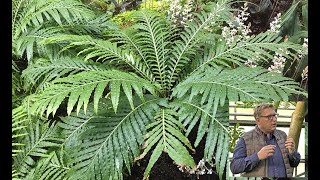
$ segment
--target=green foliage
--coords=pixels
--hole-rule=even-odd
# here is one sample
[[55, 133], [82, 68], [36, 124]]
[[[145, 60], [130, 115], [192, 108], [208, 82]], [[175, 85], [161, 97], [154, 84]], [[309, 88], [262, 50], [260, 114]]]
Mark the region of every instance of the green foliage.
[[112, 18], [113, 22], [114, 22], [120, 26], [124, 28], [128, 27], [129, 26], [130, 26], [135, 23], [135, 20], [132, 16], [132, 14], [136, 11], [134, 10], [130, 11], [126, 11], [116, 15]]
[[[288, 41], [300, 44], [304, 44], [307, 46], [308, 42], [304, 40], [309, 38], [308, 37], [308, 1], [302, 0], [294, 1], [289, 9], [285, 13], [281, 18], [283, 18], [281, 22], [281, 28], [280, 34], [284, 36], [284, 35], [288, 35]], [[290, 77], [301, 83], [301, 87], [307, 90], [307, 79], [301, 78], [301, 77], [305, 70], [308, 66], [308, 57], [307, 53], [300, 53], [299, 51], [299, 56], [292, 59], [286, 61], [283, 73], [285, 77]], [[308, 47], [305, 47], [303, 51], [307, 51]]]
[[83, 105], [85, 111], [86, 111], [91, 95], [94, 94], [94, 103], [95, 111], [97, 111], [97, 107], [99, 100], [102, 96], [105, 89], [109, 83], [112, 103], [115, 113], [119, 104], [120, 88], [122, 88], [133, 110], [132, 88], [134, 89], [141, 99], [144, 100], [143, 95], [143, 90], [147, 90], [154, 95], [156, 95], [156, 86], [134, 74], [127, 73], [115, 70], [110, 71], [93, 71], [83, 72], [63, 78], [58, 79], [53, 81], [51, 85], [42, 93], [31, 97], [33, 102], [31, 109], [35, 114], [42, 114], [45, 110], [48, 117], [50, 113], [55, 114], [60, 105], [65, 98], [68, 97], [67, 113], [70, 114], [77, 102], [76, 109], [78, 113]]
[[96, 61], [100, 61], [104, 62], [106, 61], [114, 66], [122, 69], [128, 71], [133, 71], [138, 72], [139, 75], [145, 78], [149, 78], [150, 79], [148, 75], [150, 74], [148, 69], [145, 64], [144, 64], [137, 59], [135, 57], [131, 52], [126, 49], [121, 49], [117, 47], [117, 43], [111, 43], [110, 41], [98, 39], [95, 39], [89, 36], [69, 35], [60, 35], [45, 39], [42, 43], [58, 43], [62, 41], [70, 41], [71, 43], [67, 46], [62, 49], [65, 50], [79, 46], [84, 49], [78, 53], [84, 55], [85, 57], [84, 61], [87, 61], [89, 59], [95, 59]]
[[197, 124], [199, 124], [196, 139], [194, 145], [196, 148], [206, 133], [206, 137], [204, 153], [204, 159], [208, 162], [212, 162], [215, 155], [215, 165], [217, 168], [217, 172], [221, 180], [222, 178], [223, 172], [226, 165], [228, 152], [226, 146], [227, 146], [229, 137], [227, 135], [228, 131], [227, 128], [229, 120], [229, 116], [228, 109], [230, 104], [226, 103], [222, 106], [220, 106], [214, 116], [212, 116], [212, 109], [206, 109], [204, 105], [201, 105], [201, 96], [196, 96], [192, 102], [187, 100], [174, 102], [172, 104], [178, 112], [179, 117], [179, 121], [182, 122], [184, 127], [188, 127], [186, 131], [187, 136], [195, 126]]
[[100, 34], [107, 28], [112, 28], [115, 26], [108, 22], [109, 18], [108, 15], [95, 15], [95, 13], [82, 3], [76, 0], [69, 0], [65, 1], [57, 0], [44, 1], [42, 0], [20, 1], [14, 0], [13, 5], [12, 33], [13, 39], [13, 53], [19, 57], [22, 57], [25, 52], [27, 56], [27, 60], [31, 60], [34, 54], [38, 53], [43, 56], [52, 56], [56, 55], [58, 51], [55, 49], [61, 49], [62, 45], [58, 44], [46, 47], [38, 43], [43, 39], [63, 32], [65, 33], [86, 34]]
[[42, 157], [48, 157], [48, 153], [50, 148], [57, 147], [64, 140], [59, 137], [55, 124], [43, 123], [39, 120], [35, 121], [37, 122], [29, 121], [27, 130], [28, 135], [24, 139], [25, 146], [19, 150], [20, 152], [14, 158], [14, 165], [18, 172], [25, 176], [35, 165], [36, 167], [36, 162], [35, 157], [41, 158]]
[[23, 106], [20, 106], [12, 110], [12, 145], [13, 149], [12, 150], [12, 157], [18, 155], [16, 154], [23, 151], [19, 148], [17, 147], [24, 146], [25, 144], [20, 143], [19, 138], [22, 138], [28, 134], [26, 130], [27, 126], [25, 125], [29, 122], [25, 122], [30, 120], [28, 117], [28, 115]]
[[28, 180], [41, 179], [46, 180], [50, 180], [54, 179], [57, 180], [59, 179], [68, 180], [69, 178], [67, 174], [69, 172], [70, 168], [65, 164], [64, 153], [62, 152], [56, 152], [54, 151], [50, 153], [48, 157], [43, 158], [38, 162], [36, 167], [29, 172], [28, 176], [24, 179]]
[[102, 71], [110, 68], [106, 66], [99, 64], [91, 62], [83, 62], [83, 59], [66, 57], [62, 57], [55, 61], [51, 61], [47, 59], [43, 58], [38, 58], [35, 63], [28, 66], [23, 72], [21, 78], [24, 80], [25, 90], [30, 90], [34, 86], [41, 91], [49, 83], [54, 80], [63, 77], [73, 74], [76, 74], [80, 72], [89, 71]]
[[151, 156], [147, 167], [144, 174], [144, 178], [148, 178], [151, 169], [162, 153], [163, 151], [168, 153], [169, 156], [174, 160], [176, 164], [182, 167], [189, 167], [194, 170], [196, 167], [192, 157], [190, 156], [188, 151], [185, 146], [192, 150], [192, 147], [188, 139], [183, 135], [181, 131], [182, 131], [184, 127], [181, 122], [177, 121], [176, 115], [177, 117], [178, 115], [176, 112], [169, 109], [162, 109], [154, 117], [156, 121], [152, 123], [147, 126], [148, 132], [145, 136], [144, 152], [140, 155], [139, 159], [144, 157], [156, 143], [156, 146], [153, 151]]
[[18, 179], [19, 173], [17, 173], [17, 171], [13, 169], [12, 170], [12, 180], [21, 180], [19, 177]]
[[[224, 104], [226, 98], [231, 101], [257, 101], [270, 100], [277, 101], [281, 100], [288, 101], [288, 94], [302, 94], [307, 96], [307, 94], [302, 92], [297, 83], [290, 79], [277, 74], [267, 73], [267, 71], [261, 68], [256, 68], [240, 67], [236, 69], [224, 69], [220, 68], [216, 69], [211, 68], [207, 68], [192, 75], [174, 89], [173, 96], [181, 97], [188, 92], [189, 101], [191, 101], [194, 95], [202, 94], [202, 103], [208, 101], [207, 109], [210, 109], [212, 105]], [[220, 78], [215, 79], [217, 76]]]
[[110, 106], [112, 104], [110, 99], [99, 105], [100, 110], [98, 114], [94, 114], [92, 103], [89, 107], [87, 115], [82, 112], [77, 115], [74, 113], [67, 117], [62, 118], [63, 122], [58, 125], [63, 129], [63, 133], [66, 138], [64, 144], [72, 160], [70, 163], [74, 165], [75, 172], [72, 176], [76, 179], [80, 178], [91, 179], [105, 179], [110, 177], [112, 179], [121, 179], [123, 167], [125, 165], [129, 171], [132, 165], [134, 158], [140, 154], [140, 147], [143, 142], [143, 136], [146, 131], [146, 125], [154, 121], [153, 117], [155, 113], [159, 111], [159, 105], [165, 105], [166, 101], [165, 99], [158, 99], [151, 96], [147, 96], [144, 102], [138, 101], [138, 97], [135, 98], [135, 108], [131, 109], [129, 105], [125, 102], [127, 100], [121, 95], [119, 106], [119, 110], [116, 115]]
[[167, 1], [163, 0], [156, 0], [158, 1], [151, 0], [148, 0], [144, 1], [144, 2], [140, 4], [139, 8], [140, 10], [145, 9], [153, 10], [159, 12], [165, 13], [165, 12], [169, 7], [169, 3]]
[[13, 36], [16, 37], [20, 35], [20, 33], [27, 31], [28, 26], [39, 26], [43, 24], [46, 20], [54, 20], [57, 24], [62, 25], [64, 20], [65, 21], [70, 24], [75, 20], [87, 20], [93, 17], [94, 13], [87, 8], [80, 2], [76, 0], [69, 0], [65, 1], [57, 0], [37, 0], [25, 1], [21, 0], [19, 2], [18, 0], [11, 2], [15, 5], [13, 9], [13, 31], [15, 32]]
[[[150, 11], [138, 11], [129, 16], [136, 20], [128, 27], [119, 28], [109, 21], [107, 16], [95, 16], [95, 13], [79, 1], [70, 0], [66, 1], [52, 0], [48, 1], [14, 1], [13, 14], [13, 47], [14, 57], [13, 62], [25, 55], [29, 61], [24, 68], [17, 68], [15, 93], [20, 89], [32, 94], [24, 98], [23, 104], [27, 111], [15, 110], [13, 136], [17, 135], [12, 142], [23, 144], [12, 149], [17, 153], [13, 160], [13, 178], [38, 179], [124, 179], [122, 172], [126, 169], [130, 174], [133, 163], [150, 152], [151, 157], [143, 178], [148, 178], [152, 168], [164, 151], [179, 165], [198, 170], [189, 151], [198, 146], [201, 140], [205, 139], [204, 159], [209, 162], [214, 162], [218, 174], [221, 180], [227, 165], [229, 136], [228, 125], [228, 101], [287, 101], [289, 96], [293, 94], [307, 95], [293, 79], [269, 72], [261, 67], [253, 68], [244, 67], [243, 62], [248, 59], [256, 58], [268, 62], [276, 52], [291, 60], [302, 49], [301, 45], [292, 41], [284, 42], [278, 34], [263, 33], [239, 42], [235, 41], [229, 47], [221, 34], [222, 27], [217, 26], [213, 32], [208, 32], [205, 28], [213, 23], [222, 24], [228, 21], [231, 15], [230, 0], [220, 0], [211, 4], [210, 12], [195, 14], [193, 21], [186, 24], [185, 28], [176, 28], [163, 14]], [[194, 127], [198, 127], [196, 140], [193, 144], [187, 139]], [[48, 123], [37, 119], [44, 115], [48, 118]], [[26, 117], [33, 117], [26, 122]], [[288, 55], [282, 50], [288, 50]]]
[[235, 126], [229, 126], [229, 151], [233, 153], [234, 151], [235, 146], [239, 138], [242, 136], [244, 132], [244, 128], [238, 126], [240, 126], [239, 122], [238, 124], [237, 122]]

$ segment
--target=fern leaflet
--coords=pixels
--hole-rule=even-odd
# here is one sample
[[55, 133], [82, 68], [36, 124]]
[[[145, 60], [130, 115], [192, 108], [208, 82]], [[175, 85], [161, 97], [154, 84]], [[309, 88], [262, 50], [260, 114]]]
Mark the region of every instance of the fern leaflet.
[[114, 70], [111, 71], [98, 71], [82, 72], [75, 75], [71, 75], [67, 77], [58, 79], [52, 82], [53, 84], [47, 88], [43, 92], [31, 97], [34, 101], [31, 108], [32, 112], [39, 113], [47, 112], [47, 116], [51, 113], [55, 114], [56, 111], [59, 107], [63, 100], [67, 97], [69, 97], [68, 101], [67, 110], [69, 115], [77, 102], [77, 113], [78, 113], [83, 104], [85, 112], [92, 93], [94, 93], [94, 107], [97, 112], [97, 108], [98, 102], [107, 86], [109, 84], [111, 96], [113, 107], [116, 113], [119, 101], [120, 91], [121, 85], [127, 97], [132, 108], [133, 108], [132, 93], [132, 87], [142, 100], [143, 98], [143, 90], [145, 89], [155, 95], [157, 91], [157, 86], [155, 86], [149, 82], [132, 74]]
[[151, 169], [162, 153], [162, 151], [167, 152], [171, 159], [175, 160], [175, 163], [183, 167], [187, 166], [192, 169], [196, 168], [196, 166], [191, 155], [189, 153], [185, 146], [192, 150], [192, 147], [189, 141], [181, 132], [184, 127], [176, 118], [178, 114], [174, 111], [169, 109], [160, 109], [162, 110], [155, 115], [156, 122], [151, 123], [147, 127], [149, 130], [145, 137], [144, 151], [137, 159], [143, 158], [151, 149], [154, 146], [156, 146], [152, 153], [147, 167], [144, 174], [144, 179], [148, 178]]

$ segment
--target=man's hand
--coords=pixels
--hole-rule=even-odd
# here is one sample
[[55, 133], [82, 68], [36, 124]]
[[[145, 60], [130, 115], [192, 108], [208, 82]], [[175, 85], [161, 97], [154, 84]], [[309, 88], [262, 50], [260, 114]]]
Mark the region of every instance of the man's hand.
[[288, 150], [290, 155], [294, 153], [295, 149], [295, 144], [293, 140], [294, 139], [290, 137], [289, 136], [285, 142], [285, 146]]
[[263, 160], [274, 154], [276, 146], [274, 145], [269, 145], [265, 146], [257, 153], [259, 160]]

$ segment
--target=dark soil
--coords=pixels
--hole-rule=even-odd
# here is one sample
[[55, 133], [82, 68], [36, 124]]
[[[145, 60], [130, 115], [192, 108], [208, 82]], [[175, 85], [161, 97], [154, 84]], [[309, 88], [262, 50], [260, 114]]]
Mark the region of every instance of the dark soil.
[[[248, 12], [249, 10], [250, 16], [246, 23], [251, 23], [251, 28], [252, 34], [258, 34], [265, 31], [270, 28], [270, 22], [272, 22], [278, 13], [284, 14], [292, 4], [293, 0], [249, 0], [249, 2], [253, 3], [261, 7], [258, 9], [253, 6], [249, 6]], [[219, 177], [214, 173], [210, 175], [204, 175], [197, 177], [196, 175], [192, 175], [179, 171], [178, 167], [174, 164], [172, 159], [165, 153], [163, 153], [153, 167], [150, 174], [149, 179], [152, 180], [197, 180], [195, 179], [204, 180], [210, 180], [219, 179]], [[131, 175], [124, 178], [130, 180], [142, 180], [144, 171], [148, 164], [149, 160], [151, 154], [150, 153], [141, 160], [135, 163], [131, 171]], [[205, 137], [196, 149], [196, 153], [190, 153], [193, 157], [197, 164], [203, 157], [205, 145]], [[197, 127], [195, 127], [188, 137], [191, 143], [194, 144], [196, 133]], [[239, 9], [244, 3], [234, 3], [233, 8]], [[226, 174], [225, 172], [222, 179], [226, 179]]]

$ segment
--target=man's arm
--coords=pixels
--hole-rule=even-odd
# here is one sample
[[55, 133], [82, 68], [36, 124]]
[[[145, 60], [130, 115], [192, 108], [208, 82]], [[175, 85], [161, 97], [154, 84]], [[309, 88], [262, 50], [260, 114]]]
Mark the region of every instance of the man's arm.
[[301, 157], [299, 153], [296, 151], [294, 151], [294, 153], [292, 155], [288, 154], [289, 162], [291, 167], [297, 167], [300, 162]]
[[285, 146], [288, 150], [289, 153], [288, 154], [289, 162], [291, 167], [297, 167], [300, 161], [301, 157], [300, 155], [295, 148], [295, 143], [292, 137], [287, 137], [287, 140], [285, 142]]
[[240, 138], [235, 148], [232, 160], [231, 159], [230, 169], [233, 174], [236, 174], [244, 172], [249, 172], [253, 170], [258, 164], [260, 160], [259, 159], [257, 155], [257, 153], [253, 154], [252, 155], [247, 157], [246, 148], [245, 142], [244, 142], [243, 138]]

